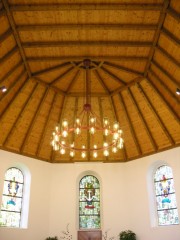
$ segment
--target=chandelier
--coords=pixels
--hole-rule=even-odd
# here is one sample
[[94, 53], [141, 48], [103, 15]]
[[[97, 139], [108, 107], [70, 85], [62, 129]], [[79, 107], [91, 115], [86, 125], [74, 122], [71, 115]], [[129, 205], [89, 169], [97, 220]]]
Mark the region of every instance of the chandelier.
[[[54, 151], [59, 151], [63, 155], [67, 153], [73, 158], [78, 151], [83, 159], [84, 159], [91, 155], [95, 158], [97, 158], [100, 150], [106, 158], [110, 155], [110, 152], [117, 153], [119, 149], [123, 149], [123, 143], [124, 141], [122, 137], [122, 131], [117, 121], [111, 126], [109, 119], [105, 117], [101, 119], [93, 110], [91, 105], [90, 92], [90, 81], [89, 77], [91, 66], [91, 62], [88, 58], [83, 61], [83, 68], [85, 72], [85, 85], [86, 89], [85, 94], [85, 103], [81, 112], [75, 119], [74, 123], [70, 124], [67, 119], [63, 119], [62, 122], [56, 125], [54, 130], [52, 133], [52, 139], [51, 144]], [[85, 130], [87, 135], [92, 138], [95, 134], [99, 134], [103, 135], [103, 140], [101, 144], [96, 142], [90, 143], [85, 142], [79, 147], [79, 138]]]

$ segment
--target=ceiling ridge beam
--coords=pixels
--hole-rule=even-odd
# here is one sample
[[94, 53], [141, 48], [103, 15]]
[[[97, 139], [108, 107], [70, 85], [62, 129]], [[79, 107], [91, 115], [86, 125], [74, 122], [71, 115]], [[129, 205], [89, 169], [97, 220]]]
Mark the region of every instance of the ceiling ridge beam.
[[167, 14], [174, 18], [176, 21], [180, 22], [180, 17], [179, 13], [175, 11], [175, 10], [170, 7], [169, 8], [168, 7], [166, 11], [167, 13]]
[[26, 143], [30, 136], [32, 128], [34, 127], [34, 125], [39, 113], [40, 112], [43, 105], [48, 94], [49, 90], [49, 88], [45, 88], [45, 90], [42, 96], [42, 97], [39, 102], [36, 108], [35, 114], [34, 114], [29, 126], [28, 127], [27, 132], [26, 130], [26, 134], [23, 140], [23, 142], [20, 148], [20, 153], [24, 152], [24, 149], [26, 145]]
[[2, 34], [0, 36], [0, 42], [2, 42], [6, 40], [10, 35], [11, 37], [12, 31], [13, 30], [9, 29], [7, 30]]
[[19, 51], [18, 50], [17, 46], [16, 45], [13, 49], [12, 49], [1, 58], [0, 59], [0, 65], [1, 65], [6, 61], [12, 56]]
[[109, 76], [117, 82], [123, 84], [124, 85], [128, 84], [126, 82], [118, 77], [110, 71], [104, 67], [103, 66], [99, 69], [102, 70]]
[[164, 56], [176, 65], [178, 65], [176, 66], [180, 68], [180, 62], [173, 57], [166, 51], [161, 47], [159, 46], [157, 46], [156, 50], [157, 48], [157, 52], [158, 51]]
[[54, 71], [58, 69], [60, 69], [68, 65], [70, 65], [72, 64], [68, 62], [64, 62], [66, 63], [59, 64], [55, 66], [41, 70], [33, 73], [32, 74], [33, 77], [36, 77], [42, 74], [47, 73]]
[[49, 24], [31, 25], [18, 25], [17, 28], [18, 31], [38, 31], [61, 30], [81, 30], [85, 29], [89, 30], [93, 29], [106, 30], [149, 30], [149, 31], [153, 30], [153, 31], [157, 29], [157, 25], [155, 24], [127, 24], [123, 23], [125, 24]]
[[133, 10], [140, 11], [160, 11], [162, 8], [162, 4], [127, 4], [129, 3], [123, 4], [115, 4], [117, 3], [111, 4], [74, 4], [70, 3], [72, 4], [57, 4], [45, 5], [47, 4], [41, 5], [39, 4], [35, 5], [31, 4], [27, 5], [15, 5], [10, 7], [10, 10], [13, 11], [17, 12], [22, 11], [64, 11], [91, 10], [124, 10], [129, 11]]
[[165, 104], [169, 111], [170, 111], [174, 118], [178, 123], [179, 125], [179, 118], [178, 114], [174, 111], [172, 107], [167, 100], [157, 88], [153, 81], [151, 79], [149, 75], [147, 77], [147, 81], [149, 84], [158, 95]]
[[166, 11], [169, 5], [169, 0], [164, 0], [163, 6], [161, 10], [157, 29], [154, 35], [152, 47], [151, 47], [147, 63], [146, 64], [144, 72], [144, 76], [147, 77], [148, 71], [150, 67], [151, 63], [152, 60], [155, 52], [155, 48], [158, 43], [158, 42], [160, 35], [166, 15]]
[[21, 61], [19, 62], [12, 67], [2, 78], [1, 80], [0, 78], [0, 85], [2, 83], [10, 77], [11, 75], [12, 74], [21, 66], [25, 67], [23, 66], [23, 62]]
[[2, 2], [6, 11], [6, 14], [10, 25], [14, 36], [14, 38], [19, 49], [20, 54], [24, 64], [26, 70], [29, 77], [31, 77], [31, 73], [28, 63], [27, 64], [25, 53], [23, 48], [21, 42], [18, 32], [16, 28], [16, 25], [13, 17], [11, 13], [9, 5], [7, 0], [2, 0]]
[[89, 46], [87, 47], [94, 46], [107, 46], [105, 47], [111, 46], [116, 47], [114, 46], [133, 47], [152, 47], [153, 42], [149, 41], [109, 41], [43, 41], [36, 41], [32, 42], [26, 42], [22, 43], [22, 47], [25, 48], [41, 48], [58, 47], [77, 46]]
[[101, 56], [97, 57], [93, 56], [84, 56], [80, 57], [76, 56], [42, 56], [40, 57], [29, 57], [28, 56], [27, 61], [36, 62], [53, 61], [81, 61], [85, 59], [86, 58], [90, 58], [92, 62], [93, 61], [103, 61], [107, 60], [122, 61], [147, 61], [148, 59], [147, 57], [141, 56]]
[[123, 111], [125, 112], [125, 116], [127, 120], [130, 130], [131, 134], [135, 144], [137, 150], [139, 155], [143, 154], [142, 153], [141, 147], [138, 140], [135, 130], [131, 122], [129, 114], [127, 109], [128, 109], [125, 104], [124, 100], [121, 94], [121, 93], [118, 94], [119, 100], [119, 101], [122, 107], [123, 107]]
[[172, 137], [169, 133], [165, 125], [156, 109], [153, 105], [150, 98], [146, 93], [143, 88], [139, 83], [137, 83], [139, 92], [142, 94], [151, 110], [159, 124], [161, 128], [165, 134], [171, 144], [172, 145], [176, 144], [175, 143], [174, 139]]
[[158, 148], [158, 147], [154, 138], [150, 130], [146, 120], [143, 115], [143, 112], [140, 107], [133, 94], [131, 89], [129, 87], [128, 91], [131, 97], [132, 101], [133, 102], [137, 112], [141, 120], [142, 121], [147, 134], [154, 149], [155, 150], [159, 149]]
[[8, 142], [11, 136], [14, 132], [16, 129], [17, 124], [19, 120], [23, 114], [24, 111], [28, 104], [34, 93], [38, 83], [36, 83], [33, 88], [32, 92], [31, 92], [21, 108], [21, 109], [17, 116], [16, 117], [15, 121], [11, 127], [8, 133], [2, 143], [2, 146], [6, 146], [6, 145]]
[[[121, 125], [121, 123], [119, 121], [119, 120], [116, 108], [114, 102], [113, 97], [111, 96], [109, 96], [110, 101], [113, 111], [115, 118], [115, 120], [119, 122], [120, 123], [120, 127]], [[125, 143], [123, 143], [123, 148], [122, 149], [125, 163], [127, 160], [127, 152]]]
[[178, 80], [177, 80], [171, 75], [166, 71], [168, 70], [166, 70], [161, 66], [154, 60], [150, 63], [153, 65], [157, 68], [171, 80], [175, 85], [179, 86], [179, 84]]
[[173, 34], [164, 27], [163, 29], [162, 27], [161, 34], [162, 34], [166, 37], [178, 47], [179, 47], [180, 43], [180, 40]]

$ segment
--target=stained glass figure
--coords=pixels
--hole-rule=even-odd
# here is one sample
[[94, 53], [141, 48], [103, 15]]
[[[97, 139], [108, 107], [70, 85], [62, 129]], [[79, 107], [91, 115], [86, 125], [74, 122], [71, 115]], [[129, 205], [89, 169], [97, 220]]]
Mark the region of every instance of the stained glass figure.
[[97, 178], [91, 175], [87, 175], [80, 180], [79, 187], [79, 228], [82, 229], [99, 229], [100, 227], [100, 187], [99, 182]]
[[21, 214], [22, 206], [23, 189], [24, 179], [23, 173], [18, 169], [16, 168], [11, 168], [6, 171], [5, 177], [3, 193], [2, 200], [0, 216], [0, 226], [9, 227], [20, 227]]
[[174, 187], [174, 183], [172, 169], [168, 166], [164, 165], [160, 167], [159, 167], [156, 172], [154, 178], [155, 189], [158, 219], [158, 224], [161, 226], [166, 225], [170, 225], [179, 224], [178, 212], [177, 208], [175, 191]]

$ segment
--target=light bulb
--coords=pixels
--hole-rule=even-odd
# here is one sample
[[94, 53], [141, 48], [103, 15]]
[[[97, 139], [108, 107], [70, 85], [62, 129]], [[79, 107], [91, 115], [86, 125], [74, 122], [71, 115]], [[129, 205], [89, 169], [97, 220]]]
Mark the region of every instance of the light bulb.
[[121, 149], [123, 148], [123, 142], [124, 142], [122, 138], [121, 137], [118, 141], [117, 146], [120, 150]]
[[113, 135], [113, 139], [116, 140], [119, 138], [119, 133], [117, 132], [116, 131]]
[[119, 123], [117, 122], [115, 122], [113, 126], [114, 131], [115, 130], [118, 130], [119, 128]]
[[65, 127], [69, 126], [68, 125], [68, 121], [67, 120], [63, 120], [62, 122], [62, 126]]
[[56, 135], [54, 135], [54, 139], [55, 141], [59, 141], [59, 137], [56, 133]]
[[109, 129], [104, 129], [104, 135], [107, 136], [109, 135]]
[[75, 151], [71, 150], [70, 152], [70, 156], [73, 157], [75, 156]]
[[92, 135], [93, 134], [95, 133], [95, 128], [93, 127], [91, 127], [89, 131]]
[[93, 151], [93, 157], [96, 158], [97, 158], [98, 154], [97, 155], [97, 151]]
[[61, 155], [65, 154], [65, 149], [63, 148], [60, 149], [60, 154], [63, 154]]
[[81, 129], [78, 127], [76, 129], [75, 127], [75, 132], [78, 136], [81, 132]]
[[62, 135], [63, 137], [67, 137], [68, 135], [68, 131], [64, 130], [63, 129]]
[[115, 153], [117, 152], [117, 147], [115, 146], [112, 147], [112, 152]]
[[[87, 157], [86, 156], [86, 151], [82, 151], [81, 156], [83, 158]], [[83, 144], [82, 149], [85, 149], [85, 145], [84, 146]]]
[[105, 149], [103, 153], [105, 157], [106, 155], [106, 157], [109, 156], [109, 150]]

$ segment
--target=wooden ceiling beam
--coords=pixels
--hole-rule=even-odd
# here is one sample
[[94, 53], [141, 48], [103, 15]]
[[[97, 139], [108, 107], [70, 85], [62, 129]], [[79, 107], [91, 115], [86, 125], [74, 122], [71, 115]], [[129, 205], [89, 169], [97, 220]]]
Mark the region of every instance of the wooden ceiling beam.
[[122, 107], [125, 114], [126, 119], [129, 126], [130, 130], [131, 133], [135, 144], [139, 155], [143, 154], [142, 153], [141, 147], [137, 138], [135, 130], [131, 122], [129, 114], [127, 109], [128, 109], [125, 104], [124, 100], [121, 94], [120, 93], [118, 94], [119, 100], [119, 101]]
[[6, 15], [6, 11], [3, 9], [1, 10], [0, 11], [0, 19], [1, 17]]
[[76, 82], [80, 75], [80, 70], [78, 70], [75, 75], [72, 79], [66, 91], [66, 93], [67, 95], [72, 88]]
[[10, 10], [9, 5], [7, 0], [2, 0], [2, 2], [6, 11], [6, 14], [10, 24], [15, 40], [19, 49], [20, 54], [22, 58], [23, 62], [25, 66], [25, 68], [29, 77], [31, 77], [31, 73], [28, 63], [27, 64], [25, 53], [23, 48], [21, 42], [18, 32], [16, 28], [16, 25], [14, 19]]
[[166, 14], [166, 11], [169, 5], [169, 0], [164, 0], [163, 7], [161, 10], [160, 17], [159, 16], [158, 26], [156, 31], [154, 35], [152, 47], [151, 47], [147, 63], [146, 64], [144, 72], [144, 76], [146, 77], [148, 73], [149, 67], [150, 69], [151, 62], [153, 58], [155, 52], [155, 48], [158, 42], [161, 31], [161, 29], [162, 29]]
[[100, 69], [101, 70], [102, 70], [109, 76], [116, 81], [121, 84], [126, 85], [126, 82], [118, 77], [110, 71], [106, 69], [106, 68], [102, 66]]
[[161, 35], [162, 34], [166, 37], [178, 47], [179, 47], [180, 43], [180, 40], [174, 35], [165, 28], [164, 27], [161, 31]]
[[64, 62], [66, 63], [59, 64], [55, 66], [41, 70], [33, 73], [32, 74], [33, 77], [36, 77], [42, 74], [52, 72], [58, 69], [60, 69], [66, 66], [70, 65], [72, 64], [68, 62]]
[[159, 114], [158, 111], [157, 112], [155, 105], [154, 107], [151, 101], [151, 98], [147, 95], [142, 86], [138, 83], [137, 82], [139, 92], [141, 93], [139, 94], [142, 94], [149, 107], [154, 115], [161, 128], [167, 137], [169, 141], [172, 144], [170, 145], [174, 145], [175, 143], [174, 139], [172, 137], [169, 133], [169, 132], [166, 127]]
[[175, 11], [175, 10], [170, 7], [166, 9], [167, 14], [174, 18], [177, 22], [180, 22], [180, 17], [179, 13]]
[[28, 11], [67, 11], [90, 10], [97, 10], [95, 11], [102, 10], [121, 10], [130, 11], [134, 10], [139, 11], [159, 11], [162, 9], [163, 5], [161, 4], [134, 4], [130, 3], [124, 4], [91, 4], [87, 3], [89, 4], [59, 4], [37, 5], [30, 4], [28, 5], [15, 5], [10, 7], [10, 10], [15, 12]]
[[168, 70], [166, 70], [161, 66], [154, 60], [150, 63], [153, 65], [157, 68], [171, 80], [175, 85], [179, 86], [179, 82], [171, 75], [169, 75], [171, 74], [166, 71]]
[[103, 80], [97, 69], [95, 69], [94, 72], [97, 77], [98, 80], [105, 91], [106, 93], [110, 94], [110, 92], [107, 86]]
[[[107, 93], [96, 92], [92, 92], [91, 95], [91, 97], [109, 97], [109, 94]], [[83, 92], [70, 92], [72, 93], [68, 93], [67, 96], [72, 97], [84, 97], [85, 93]]]
[[143, 117], [143, 112], [140, 107], [133, 94], [131, 89], [129, 87], [128, 92], [135, 107], [139, 117], [140, 117], [141, 120], [143, 124], [147, 134], [153, 147], [156, 152], [158, 148], [154, 138], [148, 126], [148, 124], [144, 116]]
[[22, 43], [22, 47], [25, 48], [43, 48], [62, 47], [71, 47], [75, 46], [77, 47], [86, 46], [90, 47], [97, 46], [116, 47], [151, 47], [153, 43], [149, 41], [147, 42], [143, 41], [139, 42], [141, 41], [49, 41], [45, 42], [40, 41], [42, 42], [26, 42]]
[[0, 65], [1, 65], [10, 58], [16, 53], [18, 52], [18, 48], [15, 46], [14, 48], [7, 53], [1, 58], [0, 59]]
[[16, 119], [12, 126], [11, 127], [6, 137], [2, 143], [2, 146], [6, 146], [10, 138], [16, 129], [16, 127], [19, 121], [23, 115], [24, 112], [26, 108], [33, 96], [36, 88], [37, 88], [37, 83], [36, 83], [33, 88], [31, 92], [28, 97], [23, 104], [20, 111], [16, 117]]
[[93, 61], [106, 61], [104, 60], [111, 61], [109, 60], [114, 61], [142, 61], [144, 62], [148, 60], [148, 58], [143, 56], [43, 56], [39, 57], [27, 57], [27, 61], [30, 62], [35, 62], [58, 61], [81, 61], [85, 59], [86, 58], [90, 58], [92, 62]]
[[66, 76], [68, 76], [71, 72], [72, 74], [72, 72], [74, 69], [74, 67], [71, 67], [57, 77], [52, 81], [50, 82], [50, 86], [51, 86], [57, 82], [58, 81], [59, 81]]
[[109, 61], [104, 61], [103, 65], [106, 65], [114, 68], [117, 69], [124, 71], [128, 73], [134, 74], [138, 75], [143, 76], [143, 73], [142, 72], [127, 68], [128, 67], [121, 66], [114, 63], [108, 62]]
[[11, 76], [21, 65], [22, 67], [23, 62], [21, 61], [19, 62], [12, 67], [0, 80], [0, 84], [1, 84]]
[[29, 138], [32, 130], [36, 121], [37, 118], [41, 110], [43, 105], [44, 105], [45, 100], [48, 94], [49, 90], [48, 88], [45, 88], [45, 90], [42, 96], [42, 97], [39, 102], [36, 108], [36, 111], [30, 123], [26, 132], [26, 134], [23, 140], [22, 144], [20, 148], [20, 153], [24, 152], [24, 149]]
[[0, 41], [1, 43], [6, 40], [10, 35], [11, 37], [12, 31], [13, 30], [9, 29], [1, 35], [0, 36]]
[[174, 58], [166, 51], [161, 47], [159, 46], [155, 48], [157, 49], [156, 50], [161, 53], [161, 54], [172, 62], [180, 68], [180, 62], [178, 61]]
[[21, 25], [17, 26], [17, 30], [22, 32], [23, 31], [43, 31], [62, 30], [142, 30], [140, 31], [144, 30], [153, 31], [157, 29], [157, 25], [155, 24], [42, 24], [40, 25]]

